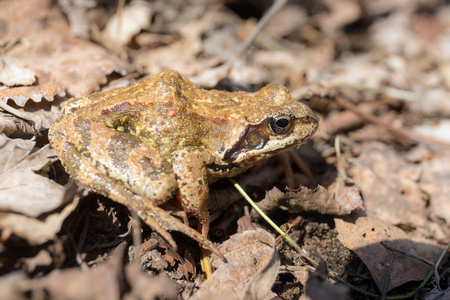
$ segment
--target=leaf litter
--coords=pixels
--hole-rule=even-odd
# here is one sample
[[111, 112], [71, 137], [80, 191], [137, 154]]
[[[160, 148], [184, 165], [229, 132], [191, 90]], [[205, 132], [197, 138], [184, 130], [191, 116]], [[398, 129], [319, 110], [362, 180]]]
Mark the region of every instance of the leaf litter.
[[[326, 277], [332, 272], [360, 289], [382, 295], [407, 293], [415, 288], [431, 268], [416, 259], [381, 246], [381, 241], [396, 249], [434, 262], [450, 238], [448, 187], [449, 169], [448, 127], [450, 83], [450, 5], [436, 1], [322, 1], [315, 3], [286, 3], [232, 65], [230, 60], [248, 38], [269, 6], [264, 2], [241, 1], [191, 2], [176, 1], [126, 1], [119, 10], [110, 3], [93, 0], [79, 1], [20, 0], [0, 2], [1, 35], [0, 100], [3, 104], [0, 116], [0, 138], [0, 298], [23, 299], [27, 297], [119, 299], [189, 298], [220, 297], [220, 290], [233, 290], [236, 299], [316, 299], [333, 293], [343, 299], [366, 299], [360, 293], [342, 288]], [[303, 163], [294, 163], [289, 172], [281, 168], [281, 159], [262, 163], [237, 179], [273, 217], [311, 256], [321, 256], [316, 270], [291, 248], [274, 237], [265, 223], [251, 213], [235, 191], [222, 182], [213, 184], [208, 206], [213, 217], [210, 236], [227, 254], [228, 264], [212, 258], [213, 275], [206, 281], [199, 264], [198, 246], [181, 235], [175, 235], [180, 248], [177, 252], [161, 238], [144, 226], [139, 231], [144, 239], [142, 246], [131, 241], [131, 222], [125, 209], [100, 196], [81, 194], [68, 179], [46, 141], [46, 130], [59, 115], [58, 104], [72, 96], [85, 95], [110, 85], [158, 72], [165, 68], [176, 69], [204, 86], [233, 90], [254, 90], [271, 81], [287, 85], [296, 99], [306, 102], [321, 115], [321, 125], [313, 141], [294, 151]], [[418, 292], [425, 300], [448, 295], [448, 259], [436, 270], [442, 278], [435, 277]], [[140, 260], [135, 258], [136, 246], [140, 249]], [[237, 228], [253, 230], [236, 233]]]

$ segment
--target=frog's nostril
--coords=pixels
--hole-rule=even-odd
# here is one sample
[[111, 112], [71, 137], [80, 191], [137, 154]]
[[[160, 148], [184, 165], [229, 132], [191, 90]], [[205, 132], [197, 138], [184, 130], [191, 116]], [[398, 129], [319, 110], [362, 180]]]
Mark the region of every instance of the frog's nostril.
[[306, 116], [301, 118], [302, 122], [307, 123], [309, 123], [313, 120], [312, 119], [310, 116]]
[[308, 115], [301, 118], [301, 120], [302, 122], [307, 123], [317, 122], [317, 120], [311, 116]]

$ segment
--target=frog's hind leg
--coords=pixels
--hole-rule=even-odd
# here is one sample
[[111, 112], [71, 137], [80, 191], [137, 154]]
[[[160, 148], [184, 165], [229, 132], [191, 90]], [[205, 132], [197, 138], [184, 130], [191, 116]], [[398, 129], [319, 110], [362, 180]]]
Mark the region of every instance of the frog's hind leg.
[[[176, 187], [175, 178], [170, 168], [166, 168], [165, 163], [152, 148], [140, 141], [134, 140], [132, 136], [104, 127], [85, 118], [74, 116], [68, 116], [62, 121], [56, 121], [50, 130], [49, 137], [65, 168], [77, 181], [82, 183], [90, 189], [128, 207], [130, 209], [135, 210], [143, 221], [167, 240], [172, 247], [176, 248], [176, 244], [168, 231], [175, 230], [183, 233], [200, 242], [223, 259], [224, 257], [212, 242], [195, 230], [187, 226], [161, 208], [156, 205], [165, 201], [172, 193], [170, 186]], [[158, 182], [168, 184], [168, 188], [155, 186], [150, 182], [145, 180], [152, 177], [149, 168], [160, 167]], [[68, 130], [74, 123], [77, 130]], [[133, 178], [129, 178], [129, 172], [133, 173]], [[140, 182], [135, 180], [144, 180]]]
[[[160, 234], [172, 247], [177, 248], [176, 244], [169, 232], [160, 226], [156, 220], [149, 217], [142, 213], [144, 209], [133, 202], [137, 196], [113, 180], [105, 176], [89, 163], [88, 159], [80, 154], [73, 145], [67, 142], [62, 145], [65, 151], [57, 151], [62, 161], [66, 161], [68, 157], [77, 163], [65, 166], [68, 173], [69, 173], [79, 182], [83, 182], [84, 185], [88, 186], [90, 190], [105, 196], [129, 208], [137, 211], [139, 216], [143, 219], [145, 223]], [[53, 147], [58, 148], [57, 144], [53, 143]]]

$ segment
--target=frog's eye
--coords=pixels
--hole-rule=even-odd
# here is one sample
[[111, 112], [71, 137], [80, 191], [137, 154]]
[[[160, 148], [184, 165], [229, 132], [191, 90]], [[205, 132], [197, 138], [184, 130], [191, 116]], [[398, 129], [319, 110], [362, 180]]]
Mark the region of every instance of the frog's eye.
[[270, 121], [269, 125], [272, 131], [277, 134], [284, 134], [288, 132], [292, 126], [292, 120], [290, 116], [286, 115], [282, 115], [280, 116], [274, 117], [270, 119]]

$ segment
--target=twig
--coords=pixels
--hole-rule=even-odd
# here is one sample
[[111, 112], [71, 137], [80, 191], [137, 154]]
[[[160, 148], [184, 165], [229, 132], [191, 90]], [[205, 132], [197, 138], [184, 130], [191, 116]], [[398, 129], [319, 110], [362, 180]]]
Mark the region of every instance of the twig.
[[365, 120], [371, 123], [377, 124], [379, 126], [385, 128], [389, 131], [398, 136], [421, 143], [450, 147], [450, 143], [445, 141], [432, 138], [418, 134], [412, 132], [407, 130], [403, 129], [396, 128], [386, 123], [379, 120], [374, 116], [370, 114], [364, 112], [358, 109], [356, 106], [345, 100], [341, 97], [338, 96], [334, 97], [335, 102], [344, 108], [352, 111]]
[[225, 76], [227, 76], [237, 60], [254, 41], [257, 36], [272, 17], [279, 11], [284, 7], [288, 0], [275, 0], [270, 8], [257, 24], [250, 36], [246, 40], [234, 54], [229, 58], [225, 64], [226, 71]]

